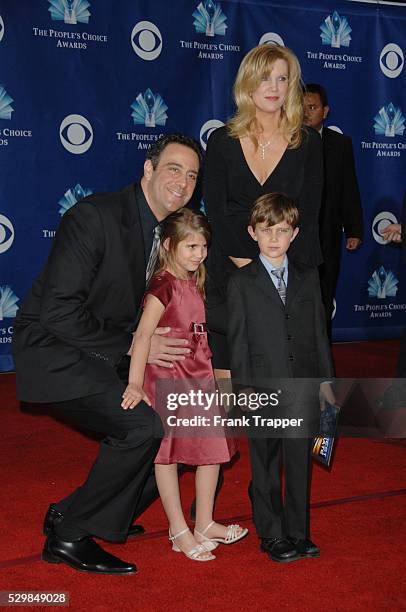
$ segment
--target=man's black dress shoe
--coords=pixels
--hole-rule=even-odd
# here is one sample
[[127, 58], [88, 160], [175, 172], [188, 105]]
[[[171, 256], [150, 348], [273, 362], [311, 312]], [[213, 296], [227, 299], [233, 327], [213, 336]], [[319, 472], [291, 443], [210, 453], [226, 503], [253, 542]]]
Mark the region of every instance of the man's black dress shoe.
[[103, 574], [135, 574], [137, 570], [135, 565], [123, 561], [104, 550], [91, 538], [86, 538], [72, 542], [68, 542], [60, 539], [51, 533], [46, 540], [42, 554], [42, 560], [51, 563], [64, 563], [77, 570], [87, 572]]
[[[52, 503], [49, 507], [44, 519], [43, 529], [43, 533], [46, 537], [53, 532], [55, 528], [64, 518], [62, 513], [57, 510]], [[128, 538], [136, 537], [145, 533], [145, 528], [141, 525], [134, 524], [129, 527], [128, 533]]]
[[271, 560], [281, 563], [286, 563], [298, 560], [300, 556], [294, 545], [288, 540], [284, 538], [275, 538], [271, 539], [265, 538], [261, 539], [260, 549], [264, 552], [266, 552]]
[[302, 539], [288, 538], [289, 540], [295, 547], [300, 556], [300, 557], [304, 557], [315, 558], [320, 557], [320, 549], [309, 539]]

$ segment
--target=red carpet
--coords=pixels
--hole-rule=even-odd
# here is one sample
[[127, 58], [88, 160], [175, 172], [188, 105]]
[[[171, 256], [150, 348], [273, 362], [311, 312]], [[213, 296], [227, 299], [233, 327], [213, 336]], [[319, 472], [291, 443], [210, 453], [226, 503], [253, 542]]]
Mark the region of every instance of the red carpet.
[[[406, 488], [405, 445], [403, 440], [381, 442], [359, 439], [341, 439], [338, 443], [333, 466], [330, 472], [315, 465], [312, 490], [312, 537], [321, 546], [322, 557], [279, 566], [258, 551], [258, 543], [250, 518], [250, 508], [246, 492], [249, 479], [249, 466], [246, 445], [241, 442], [239, 462], [225, 472], [225, 483], [218, 501], [217, 518], [229, 521], [239, 520], [250, 528], [250, 536], [236, 545], [219, 547], [216, 561], [206, 564], [189, 561], [182, 555], [171, 552], [166, 536], [166, 522], [158, 501], [145, 514], [142, 521], [147, 530], [146, 535], [125, 545], [105, 545], [109, 550], [129, 561], [136, 561], [139, 568], [138, 576], [118, 577], [81, 574], [67, 567], [46, 564], [38, 560], [42, 544], [41, 522], [48, 503], [66, 494], [84, 478], [95, 453], [96, 443], [56, 422], [46, 415], [20, 412], [14, 396], [14, 375], [1, 375], [0, 379], [2, 403], [2, 417], [0, 470], [2, 486], [2, 502], [0, 572], [0, 590], [63, 591], [70, 593], [70, 607], [74, 610], [141, 610], [149, 611], [252, 610], [369, 610], [406, 609], [406, 593], [404, 576]], [[336, 345], [334, 350], [338, 374], [342, 376], [393, 376], [397, 345], [393, 342]], [[191, 503], [193, 474], [186, 474], [182, 479], [185, 507]]]

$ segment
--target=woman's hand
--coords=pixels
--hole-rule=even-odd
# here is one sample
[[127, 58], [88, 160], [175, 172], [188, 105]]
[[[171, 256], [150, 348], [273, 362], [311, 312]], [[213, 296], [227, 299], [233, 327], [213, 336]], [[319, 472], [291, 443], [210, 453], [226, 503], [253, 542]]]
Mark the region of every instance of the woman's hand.
[[123, 394], [123, 400], [121, 404], [121, 407], [126, 410], [135, 408], [141, 401], [145, 401], [151, 407], [151, 402], [141, 386], [137, 385], [134, 383], [129, 383]]

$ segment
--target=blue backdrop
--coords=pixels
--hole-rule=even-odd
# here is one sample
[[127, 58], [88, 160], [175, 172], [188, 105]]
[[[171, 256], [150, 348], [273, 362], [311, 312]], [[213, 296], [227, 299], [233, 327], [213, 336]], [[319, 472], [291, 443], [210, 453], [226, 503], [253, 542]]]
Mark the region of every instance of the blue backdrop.
[[398, 219], [405, 185], [406, 137], [405, 128], [406, 98], [404, 58], [406, 35], [406, 9], [347, 1], [312, 0], [304, 9], [301, 1], [253, 1], [145, 0], [0, 0], [0, 371], [12, 370], [11, 349], [13, 317], [46, 257], [63, 211], [89, 192], [114, 190], [136, 180], [141, 171], [146, 146], [164, 132], [181, 131], [197, 137], [204, 147], [209, 133], [224, 122], [233, 112], [231, 89], [238, 65], [247, 51], [260, 42], [278, 42], [292, 48], [300, 59], [304, 80], [324, 84], [329, 94], [331, 111], [327, 122], [352, 137], [364, 209], [365, 242], [356, 254], [343, 253], [343, 267], [336, 298], [334, 334], [336, 340], [370, 339], [397, 336], [405, 320], [406, 284], [401, 275], [399, 249], [384, 245], [379, 233], [387, 223]]

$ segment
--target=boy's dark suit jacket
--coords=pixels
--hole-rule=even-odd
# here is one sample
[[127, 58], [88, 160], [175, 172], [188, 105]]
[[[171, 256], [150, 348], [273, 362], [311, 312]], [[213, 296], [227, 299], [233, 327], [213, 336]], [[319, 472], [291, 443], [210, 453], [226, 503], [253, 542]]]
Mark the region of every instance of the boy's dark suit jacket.
[[258, 258], [251, 263], [234, 272], [230, 280], [228, 290], [228, 306], [229, 310], [228, 333], [231, 358], [231, 371], [233, 378], [252, 384], [258, 379], [271, 378], [329, 378], [334, 374], [330, 350], [326, 332], [325, 315], [321, 300], [318, 274], [317, 269], [289, 262], [286, 305], [284, 305], [267, 271]]
[[18, 313], [14, 325], [13, 351], [17, 372], [17, 392], [20, 400], [32, 402], [57, 402], [103, 392], [117, 377], [114, 367], [127, 352], [131, 344], [136, 315], [145, 289], [145, 255], [135, 186], [131, 185], [119, 192], [89, 196], [65, 213], [62, 219], [47, 262]]

